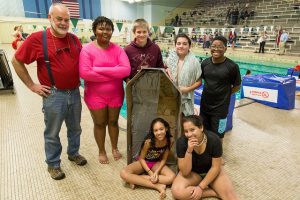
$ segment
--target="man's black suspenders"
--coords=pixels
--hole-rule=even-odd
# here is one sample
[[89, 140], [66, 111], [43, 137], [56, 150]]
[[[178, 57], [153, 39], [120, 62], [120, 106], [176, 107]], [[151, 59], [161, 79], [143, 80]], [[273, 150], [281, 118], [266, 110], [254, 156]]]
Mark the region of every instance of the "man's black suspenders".
[[[44, 57], [47, 69], [50, 79], [52, 87], [55, 87], [55, 84], [53, 76], [51, 69], [50, 64], [48, 53], [47, 38], [46, 34], [46, 30], [44, 30], [42, 35], [43, 39], [42, 42], [43, 40], [43, 47]], [[79, 49], [73, 34], [71, 34], [73, 42], [79, 52], [80, 52], [80, 49]]]
[[55, 84], [53, 76], [51, 71], [49, 58], [48, 55], [47, 41], [46, 30], [44, 30], [43, 33], [42, 38], [43, 36], [43, 47], [44, 57], [46, 65], [50, 79], [52, 87], [55, 87]]

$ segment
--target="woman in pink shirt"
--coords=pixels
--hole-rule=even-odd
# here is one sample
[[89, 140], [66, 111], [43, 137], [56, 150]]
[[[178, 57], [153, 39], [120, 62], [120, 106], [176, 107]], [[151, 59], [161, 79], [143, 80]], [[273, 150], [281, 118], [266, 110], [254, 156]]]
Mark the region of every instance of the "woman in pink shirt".
[[110, 42], [111, 37], [114, 30], [114, 26], [111, 20], [103, 16], [96, 18], [92, 25], [93, 31], [97, 39], [84, 46], [80, 54], [80, 77], [84, 80], [85, 86], [84, 95], [84, 99], [90, 111], [94, 124], [94, 136], [99, 149], [99, 162], [102, 164], [108, 164], [109, 162], [105, 149], [106, 126], [107, 125], [112, 147], [112, 152], [114, 160], [119, 160], [122, 156], [117, 147], [119, 131], [118, 125], [118, 121], [120, 109], [123, 103], [124, 95], [123, 82], [123, 78], [126, 77], [130, 74], [130, 64], [127, 56], [123, 49], [116, 44]]

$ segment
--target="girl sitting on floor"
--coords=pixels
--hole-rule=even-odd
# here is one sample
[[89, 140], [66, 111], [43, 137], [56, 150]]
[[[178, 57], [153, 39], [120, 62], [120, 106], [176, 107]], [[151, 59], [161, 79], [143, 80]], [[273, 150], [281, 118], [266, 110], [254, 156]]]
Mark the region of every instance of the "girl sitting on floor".
[[225, 200], [235, 200], [239, 199], [234, 191], [232, 183], [229, 177], [225, 172], [221, 164], [222, 148], [222, 143], [218, 136], [212, 132], [204, 130], [203, 124], [203, 120], [201, 116], [192, 115], [183, 118], [183, 123], [184, 135], [177, 140], [176, 146], [176, 150], [178, 158], [178, 166], [179, 172], [172, 185], [172, 194], [175, 199], [183, 199], [198, 200], [205, 197], [216, 197]]
[[[123, 169], [120, 174], [121, 178], [125, 181], [129, 183], [131, 188], [134, 189], [136, 185], [138, 185], [158, 190], [160, 193], [160, 199], [166, 198], [166, 185], [170, 185], [173, 181], [175, 177], [174, 173], [169, 167], [165, 165], [167, 160], [172, 142], [171, 137], [169, 124], [163, 118], [157, 118], [152, 121], [149, 133], [146, 137], [142, 145], [138, 160], [130, 164]], [[148, 174], [144, 174], [145, 171]]]

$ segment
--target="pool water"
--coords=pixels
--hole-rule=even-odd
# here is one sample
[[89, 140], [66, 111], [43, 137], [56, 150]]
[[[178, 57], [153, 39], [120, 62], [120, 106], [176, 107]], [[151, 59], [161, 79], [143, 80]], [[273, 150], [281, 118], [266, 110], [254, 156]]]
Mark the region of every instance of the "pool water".
[[[258, 63], [252, 63], [240, 61], [236, 61], [237, 65], [238, 64], [240, 68], [241, 77], [242, 75], [243, 77], [248, 69], [251, 70], [251, 75], [261, 74], [270, 73], [282, 75], [286, 75], [287, 73], [287, 69], [293, 66], [285, 66], [276, 64], [266, 63], [262, 64]], [[122, 107], [120, 111], [121, 116], [122, 116], [125, 118], [127, 118], [127, 113], [126, 98], [124, 98], [123, 106]], [[236, 98], [239, 99], [240, 99], [240, 92], [236, 93]], [[205, 57], [201, 57], [203, 59], [205, 59]], [[81, 83], [83, 86], [83, 81]], [[200, 56], [198, 57], [200, 60]], [[124, 87], [125, 89], [125, 85], [124, 83]]]

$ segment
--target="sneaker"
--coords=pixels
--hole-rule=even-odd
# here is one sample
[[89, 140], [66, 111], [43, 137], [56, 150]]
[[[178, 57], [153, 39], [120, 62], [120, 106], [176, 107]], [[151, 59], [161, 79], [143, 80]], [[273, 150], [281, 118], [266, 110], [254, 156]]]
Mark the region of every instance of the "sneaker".
[[52, 178], [56, 180], [60, 180], [65, 178], [65, 173], [60, 169], [62, 168], [56, 168], [48, 167], [48, 172], [50, 173], [51, 177]]
[[86, 164], [87, 162], [87, 161], [84, 157], [80, 155], [72, 156], [69, 155], [68, 158], [69, 160], [74, 162], [78, 165], [82, 166]]

